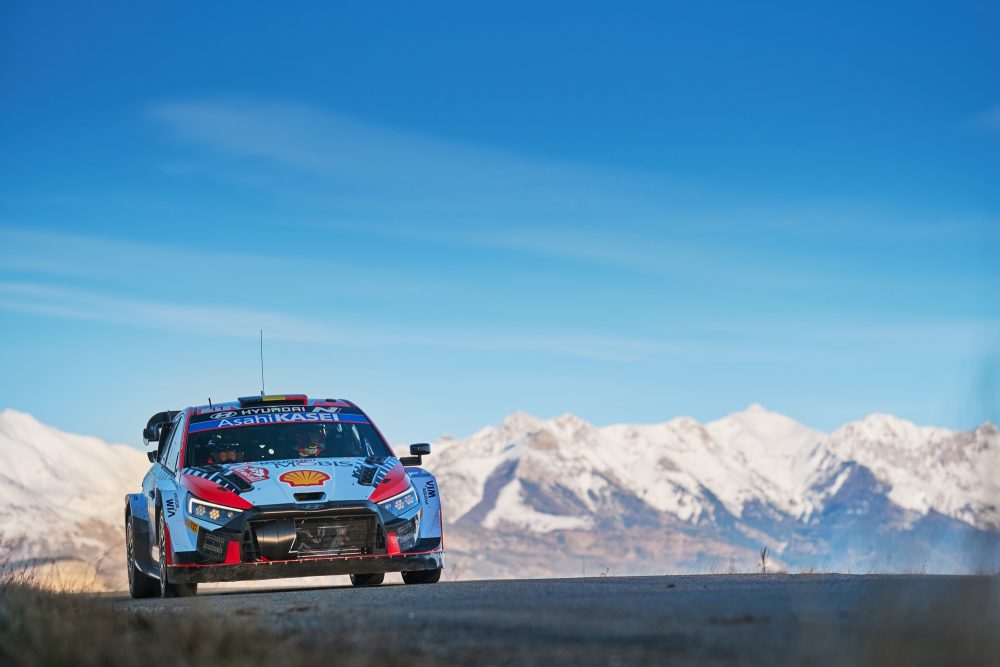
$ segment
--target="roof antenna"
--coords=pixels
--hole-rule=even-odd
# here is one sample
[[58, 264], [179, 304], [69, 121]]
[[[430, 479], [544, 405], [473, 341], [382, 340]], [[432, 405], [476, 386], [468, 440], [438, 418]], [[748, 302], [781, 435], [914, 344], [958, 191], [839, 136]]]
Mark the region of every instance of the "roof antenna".
[[210, 409], [214, 409], [214, 407], [211, 399], [209, 396], [208, 401], [209, 407]]
[[265, 395], [264, 370], [263, 357], [263, 337], [262, 330], [260, 330], [260, 354], [261, 376], [261, 397], [263, 398]]

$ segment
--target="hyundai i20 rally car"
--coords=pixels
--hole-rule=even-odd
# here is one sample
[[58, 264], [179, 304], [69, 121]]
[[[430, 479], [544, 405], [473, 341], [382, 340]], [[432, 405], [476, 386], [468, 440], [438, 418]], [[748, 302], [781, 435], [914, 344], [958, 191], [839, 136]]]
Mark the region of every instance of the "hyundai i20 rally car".
[[241, 397], [238, 401], [153, 414], [144, 430], [144, 440], [157, 448], [147, 453], [153, 465], [142, 481], [142, 492], [128, 495], [124, 513], [129, 586], [133, 597], [192, 595], [200, 583], [321, 575], [350, 575], [354, 586], [382, 584], [385, 572], [401, 572], [405, 584], [438, 582], [444, 562], [441, 508], [435, 477], [418, 466], [430, 451], [429, 443], [411, 445], [409, 457], [397, 458], [369, 417], [352, 402], [340, 399], [312, 400], [302, 395]]

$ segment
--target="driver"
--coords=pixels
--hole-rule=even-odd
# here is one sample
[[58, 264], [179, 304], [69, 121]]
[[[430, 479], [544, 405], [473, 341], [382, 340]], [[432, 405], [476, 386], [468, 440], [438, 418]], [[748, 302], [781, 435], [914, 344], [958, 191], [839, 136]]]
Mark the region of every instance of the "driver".
[[222, 464], [229, 463], [234, 463], [238, 462], [238, 453], [234, 443], [227, 443], [222, 446], [218, 452], [218, 463]]
[[296, 433], [296, 445], [299, 458], [317, 458], [322, 454], [325, 448], [326, 440], [326, 434], [324, 425], [307, 425], [299, 428]]
[[209, 453], [207, 457], [206, 464], [211, 465], [218, 464], [235, 463], [239, 461], [238, 443], [229, 442], [222, 442], [220, 439], [214, 438], [208, 442]]

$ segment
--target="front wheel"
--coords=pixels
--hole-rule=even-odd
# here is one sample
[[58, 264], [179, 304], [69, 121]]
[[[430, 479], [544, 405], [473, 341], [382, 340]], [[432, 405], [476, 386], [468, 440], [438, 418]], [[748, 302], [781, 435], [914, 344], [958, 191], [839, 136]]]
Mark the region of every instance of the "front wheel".
[[350, 578], [352, 585], [357, 587], [370, 586], [376, 586], [382, 584], [384, 580], [384, 573], [373, 573], [369, 574], [351, 574]]
[[402, 572], [402, 577], [405, 584], [428, 584], [437, 583], [440, 579], [442, 570], [439, 568], [431, 570], [407, 571]]
[[162, 514], [160, 514], [158, 524], [159, 564], [159, 573], [160, 579], [159, 584], [160, 596], [165, 598], [170, 597], [185, 597], [197, 595], [197, 583], [183, 584], [170, 584], [168, 580], [168, 569], [166, 563], [167, 558], [166, 535], [165, 523]]
[[141, 572], [135, 564], [135, 554], [134, 521], [130, 513], [126, 518], [125, 533], [127, 568], [129, 591], [132, 598], [147, 598], [156, 596], [160, 592], [157, 580]]

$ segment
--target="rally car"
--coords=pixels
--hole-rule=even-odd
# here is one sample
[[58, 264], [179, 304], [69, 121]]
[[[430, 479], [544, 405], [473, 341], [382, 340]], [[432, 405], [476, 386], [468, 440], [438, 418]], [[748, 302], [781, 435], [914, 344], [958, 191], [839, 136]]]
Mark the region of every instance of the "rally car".
[[355, 586], [381, 585], [386, 572], [400, 572], [406, 584], [435, 583], [440, 579], [444, 554], [441, 509], [435, 477], [419, 467], [431, 446], [425, 443], [410, 445], [410, 456], [397, 458], [369, 417], [352, 402], [341, 399], [312, 400], [303, 395], [272, 395], [241, 398], [236, 402], [160, 412], [150, 418], [143, 433], [147, 445], [157, 445], [147, 454], [153, 465], [142, 481], [142, 492], [127, 496], [124, 512], [128, 578], [132, 597], [194, 595], [199, 583], [324, 575], [349, 575]]

